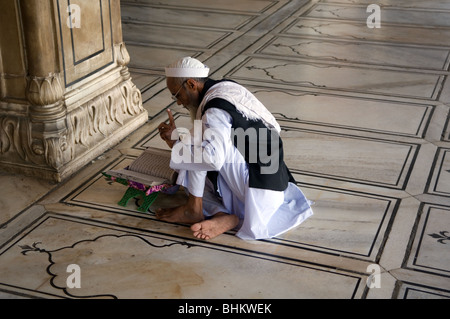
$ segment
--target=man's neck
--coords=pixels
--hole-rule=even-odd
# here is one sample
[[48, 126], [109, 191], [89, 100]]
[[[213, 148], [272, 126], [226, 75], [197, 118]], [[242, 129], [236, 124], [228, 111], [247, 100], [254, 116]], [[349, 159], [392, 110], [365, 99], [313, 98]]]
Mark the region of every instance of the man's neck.
[[217, 83], [217, 81], [213, 80], [208, 78], [204, 83], [201, 83], [201, 88], [199, 96], [199, 101], [201, 102], [203, 99], [206, 93], [213, 85]]

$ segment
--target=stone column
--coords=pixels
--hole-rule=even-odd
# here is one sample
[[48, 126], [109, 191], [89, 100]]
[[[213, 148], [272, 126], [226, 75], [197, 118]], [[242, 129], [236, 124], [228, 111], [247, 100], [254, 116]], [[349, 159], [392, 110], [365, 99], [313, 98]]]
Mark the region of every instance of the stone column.
[[140, 92], [132, 82], [127, 66], [130, 59], [122, 39], [119, 0], [20, 0], [16, 1], [3, 1], [0, 5], [0, 27], [2, 31], [0, 38], [0, 169], [60, 181], [70, 175], [125, 137], [148, 120], [147, 112], [143, 109]]

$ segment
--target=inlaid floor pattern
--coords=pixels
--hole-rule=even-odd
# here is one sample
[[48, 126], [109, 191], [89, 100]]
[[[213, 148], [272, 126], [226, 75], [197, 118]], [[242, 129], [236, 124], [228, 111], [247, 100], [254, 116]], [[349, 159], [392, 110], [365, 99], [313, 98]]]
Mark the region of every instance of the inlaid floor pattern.
[[[448, 114], [450, 106], [450, 3], [445, 0], [379, 0], [381, 28], [369, 28], [367, 22], [371, 0], [241, 0], [216, 1], [196, 0], [121, 0], [123, 36], [131, 58], [129, 65], [133, 81], [141, 91], [144, 105], [150, 116], [145, 125], [65, 182], [57, 185], [22, 176], [1, 175], [0, 218], [0, 298], [300, 298], [450, 298], [450, 128]], [[166, 108], [174, 109], [177, 126], [189, 126], [188, 114], [173, 103], [165, 84], [164, 66], [183, 56], [195, 57], [210, 66], [213, 79], [229, 78], [246, 86], [274, 113], [282, 128], [286, 162], [306, 196], [315, 203], [313, 216], [297, 228], [280, 237], [261, 241], [242, 241], [230, 232], [208, 242], [193, 238], [188, 226], [157, 221], [152, 210], [185, 200], [182, 195], [160, 196], [147, 213], [137, 211], [138, 201], [132, 201], [125, 208], [117, 204], [125, 190], [124, 186], [104, 180], [101, 171], [128, 166], [146, 147], [165, 148], [156, 131], [157, 124], [166, 120]], [[78, 265], [81, 271], [80, 288], [69, 288], [70, 265]]]

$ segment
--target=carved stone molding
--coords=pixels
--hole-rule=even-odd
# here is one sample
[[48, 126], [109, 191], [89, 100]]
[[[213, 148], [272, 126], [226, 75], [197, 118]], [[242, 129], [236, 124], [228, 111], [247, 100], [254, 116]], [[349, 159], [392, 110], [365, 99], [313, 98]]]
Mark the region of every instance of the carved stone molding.
[[63, 96], [63, 89], [61, 83], [59, 74], [50, 74], [46, 77], [28, 77], [27, 97], [32, 105], [44, 106], [53, 104], [61, 100]]
[[33, 124], [29, 118], [25, 118], [10, 116], [0, 116], [0, 161], [28, 166], [41, 167], [47, 167], [51, 169], [58, 169], [70, 160], [70, 156], [64, 153], [68, 148], [65, 134], [61, 134], [57, 136], [45, 136], [40, 133], [33, 132]]
[[[27, 117], [0, 115], [0, 163], [7, 168], [20, 167], [22, 172], [27, 169], [38, 172], [40, 170], [50, 172], [51, 178], [60, 181], [65, 172], [72, 170], [73, 161], [83, 159], [87, 153], [91, 153], [94, 149], [101, 152], [131, 132], [135, 127], [143, 124], [147, 120], [147, 115], [142, 103], [141, 93], [131, 81], [127, 80], [100, 94], [93, 99], [76, 108], [61, 120], [50, 122], [52, 123], [61, 122], [65, 125], [62, 129], [51, 132], [42, 131], [42, 123]], [[123, 131], [122, 136], [116, 136], [119, 130]], [[126, 131], [129, 125], [134, 128]]]
[[117, 63], [121, 66], [126, 66], [128, 65], [130, 61], [130, 57], [125, 45], [123, 42], [117, 45], [116, 46], [117, 50], [116, 48]]
[[22, 163], [31, 162], [29, 163], [40, 165], [44, 163], [42, 155], [43, 155], [43, 148], [39, 140], [33, 140], [32, 135], [32, 125], [28, 118], [23, 118], [11, 116], [0, 116], [0, 157], [11, 162]]
[[130, 61], [130, 57], [125, 45], [126, 44], [122, 42], [122, 43], [114, 45], [116, 60], [117, 64], [123, 68], [120, 72], [124, 80], [128, 80], [130, 78], [130, 74], [127, 65], [128, 65]]
[[65, 110], [62, 102], [64, 91], [61, 82], [59, 74], [50, 74], [46, 77], [28, 77], [28, 82], [26, 94], [28, 100], [31, 104], [30, 114], [33, 119], [39, 121], [51, 121], [63, 117], [65, 114]]
[[140, 91], [136, 87], [131, 81], [125, 81], [109, 90], [97, 96], [97, 97], [74, 110], [67, 117], [70, 140], [71, 145], [80, 145], [88, 148], [97, 143], [100, 138], [102, 139], [112, 134], [118, 126], [123, 126], [125, 122], [137, 115], [144, 112]]

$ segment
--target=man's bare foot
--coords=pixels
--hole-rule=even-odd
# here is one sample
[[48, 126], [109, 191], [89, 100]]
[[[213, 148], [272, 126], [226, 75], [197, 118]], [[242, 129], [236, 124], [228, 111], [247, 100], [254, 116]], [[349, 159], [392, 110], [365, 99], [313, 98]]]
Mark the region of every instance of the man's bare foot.
[[182, 205], [174, 208], [160, 209], [156, 210], [155, 214], [157, 219], [169, 222], [192, 224], [201, 221], [204, 219], [203, 215], [199, 216], [198, 214], [193, 214], [187, 209], [186, 205]]
[[202, 205], [202, 198], [189, 195], [188, 202], [184, 205], [179, 206], [174, 208], [160, 209], [156, 210], [156, 218], [164, 221], [182, 223], [193, 224], [204, 220]]
[[213, 238], [227, 231], [232, 229], [238, 225], [239, 219], [236, 215], [232, 215], [224, 213], [218, 213], [211, 218], [212, 219], [202, 221], [194, 224], [191, 227], [193, 234], [196, 238], [208, 240]]

